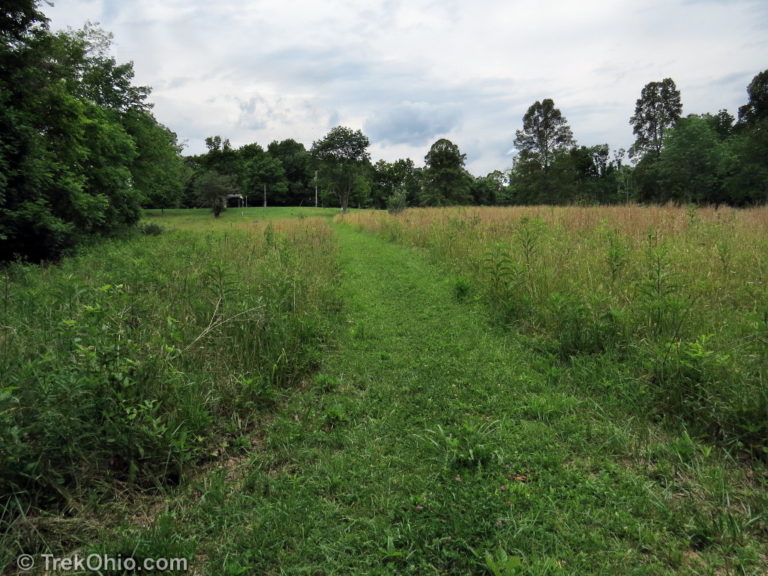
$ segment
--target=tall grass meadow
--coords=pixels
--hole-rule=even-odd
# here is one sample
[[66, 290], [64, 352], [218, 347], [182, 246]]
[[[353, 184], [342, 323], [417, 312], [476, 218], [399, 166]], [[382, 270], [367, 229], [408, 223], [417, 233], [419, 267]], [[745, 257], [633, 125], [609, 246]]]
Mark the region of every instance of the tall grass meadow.
[[218, 230], [195, 230], [194, 225], [167, 227], [153, 223], [151, 233], [101, 244], [55, 266], [40, 267], [17, 264], [0, 270], [0, 516], [6, 538], [20, 540], [19, 548], [33, 554], [40, 542], [27, 541], [14, 522], [35, 510], [75, 510], [84, 496], [110, 492], [120, 485], [148, 488], [176, 484], [220, 446], [234, 446], [253, 431], [261, 412], [268, 410], [286, 388], [297, 385], [316, 364], [329, 339], [331, 318], [338, 305], [335, 289], [338, 272], [335, 241], [325, 219], [308, 219], [262, 223], [244, 221]]
[[[411, 209], [396, 215], [372, 212], [349, 215], [345, 220], [391, 240], [425, 249], [437, 260], [450, 267], [483, 300], [496, 323], [527, 336], [532, 347], [579, 370], [572, 375], [586, 388], [596, 387], [637, 414], [685, 427], [690, 433], [765, 460], [768, 454], [768, 207], [745, 210], [665, 206], [645, 207], [631, 205], [606, 207], [536, 207]], [[606, 364], [618, 376], [606, 384]]]

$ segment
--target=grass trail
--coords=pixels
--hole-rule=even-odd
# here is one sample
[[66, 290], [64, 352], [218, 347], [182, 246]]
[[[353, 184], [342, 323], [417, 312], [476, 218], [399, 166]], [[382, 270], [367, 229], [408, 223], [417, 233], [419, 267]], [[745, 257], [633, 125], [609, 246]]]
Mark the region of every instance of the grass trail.
[[337, 351], [325, 359], [322, 370], [296, 392], [289, 393], [279, 414], [265, 423], [254, 453], [235, 459], [191, 484], [194, 507], [181, 502], [166, 509], [178, 529], [178, 545], [194, 540], [198, 558], [209, 574], [583, 574], [592, 573], [663, 574], [731, 572], [759, 573], [764, 551], [747, 528], [763, 520], [739, 508], [741, 478], [733, 479], [709, 451], [702, 455], [691, 439], [676, 439], [671, 444], [649, 432], [635, 432], [631, 421], [607, 413], [560, 380], [556, 365], [538, 362], [510, 338], [490, 330], [480, 307], [456, 297], [456, 283], [414, 251], [353, 230], [342, 224], [336, 226], [342, 253], [344, 322]]

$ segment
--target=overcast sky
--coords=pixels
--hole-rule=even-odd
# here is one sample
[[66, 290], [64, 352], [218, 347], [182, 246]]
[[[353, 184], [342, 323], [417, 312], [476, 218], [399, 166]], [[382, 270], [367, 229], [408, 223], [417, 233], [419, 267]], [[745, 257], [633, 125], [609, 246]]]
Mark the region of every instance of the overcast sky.
[[356, 0], [55, 0], [54, 7], [43, 6], [53, 29], [80, 28], [88, 19], [114, 34], [114, 54], [119, 62], [134, 61], [137, 84], [151, 86], [155, 117], [178, 134], [188, 153], [204, 152], [204, 137], [220, 135], [237, 147], [255, 141], [265, 147], [272, 141], [293, 137], [308, 147], [338, 124], [362, 130], [370, 139], [372, 158], [392, 161], [409, 156], [420, 166], [431, 144], [444, 137], [454, 141], [467, 156], [467, 166], [476, 176], [512, 167], [514, 135], [527, 108], [535, 101], [551, 97], [567, 119], [580, 146], [608, 143], [612, 149], [630, 146], [634, 140], [628, 121], [644, 84], [671, 76], [682, 93], [684, 114], [712, 112], [725, 108], [735, 115], [746, 99], [746, 86], [757, 73], [768, 68], [768, 0]]

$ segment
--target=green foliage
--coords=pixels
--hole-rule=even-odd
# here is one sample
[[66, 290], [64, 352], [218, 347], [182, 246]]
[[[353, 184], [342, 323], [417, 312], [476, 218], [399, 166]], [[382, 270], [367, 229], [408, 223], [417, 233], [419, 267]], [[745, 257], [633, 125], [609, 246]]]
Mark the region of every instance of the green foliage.
[[313, 143], [311, 151], [312, 156], [320, 163], [324, 180], [328, 182], [333, 192], [337, 195], [342, 211], [346, 211], [349, 205], [350, 199], [355, 190], [359, 190], [364, 182], [362, 175], [368, 169], [370, 156], [367, 150], [370, 144], [369, 140], [360, 130], [354, 131], [348, 127], [336, 126], [325, 137]]
[[471, 193], [473, 200], [473, 204], [480, 205], [492, 205], [508, 203], [509, 196], [508, 183], [508, 175], [497, 170], [488, 174], [487, 176], [474, 179], [471, 188]]
[[748, 101], [745, 105], [739, 108], [739, 123], [754, 127], [759, 123], [768, 119], [768, 70], [764, 70], [755, 76], [747, 87]]
[[682, 111], [681, 95], [674, 82], [670, 77], [658, 82], [650, 82], [643, 87], [640, 98], [636, 102], [634, 115], [630, 119], [636, 139], [630, 150], [630, 156], [637, 156], [642, 157], [649, 153], [658, 157], [664, 145], [665, 133], [668, 129], [674, 126], [680, 118]]
[[[312, 364], [327, 332], [325, 311], [333, 296], [333, 252], [324, 223], [308, 221], [286, 237], [276, 231], [270, 247], [258, 234], [235, 232], [198, 235], [173, 229], [160, 236], [137, 236], [127, 241], [114, 241], [89, 249], [81, 258], [65, 260], [58, 268], [40, 269], [18, 264], [10, 266], [5, 273], [5, 298], [0, 311], [0, 367], [5, 375], [0, 390], [0, 432], [4, 448], [0, 453], [0, 490], [6, 510], [16, 500], [25, 509], [55, 507], [97, 487], [104, 491], [113, 480], [148, 486], [178, 483], [191, 464], [207, 456], [209, 443], [242, 435], [256, 413], [273, 405], [278, 390], [292, 385]], [[304, 261], [294, 255], [316, 253]]]
[[565, 118], [559, 109], [555, 107], [553, 99], [545, 99], [541, 101], [537, 101], [529, 107], [523, 118], [523, 129], [516, 131], [515, 146], [520, 152], [521, 160], [525, 162], [533, 162], [545, 171], [552, 165], [558, 153], [570, 150], [575, 144], [572, 132]]
[[[269, 144], [267, 151], [271, 157], [281, 162], [287, 185], [287, 189], [284, 199], [284, 205], [314, 205], [314, 193], [310, 193], [312, 186], [313, 173], [311, 163], [311, 157], [305, 148], [303, 144], [291, 139], [280, 141], [274, 141]], [[272, 204], [277, 206], [280, 199], [276, 199]]]
[[547, 166], [543, 167], [541, 157], [537, 154], [530, 154], [524, 150], [515, 160], [515, 171], [512, 177], [512, 182], [514, 189], [512, 196], [514, 204], [565, 204], [573, 202], [577, 196], [577, 183], [578, 175], [572, 153], [565, 150], [556, 150], [547, 152]]
[[125, 128], [134, 141], [137, 153], [130, 166], [133, 188], [140, 194], [142, 206], [150, 208], [168, 208], [179, 207], [183, 200], [184, 188], [190, 176], [189, 169], [181, 156], [181, 147], [178, 143], [176, 134], [157, 122], [151, 114], [142, 110], [131, 110], [122, 117]]
[[199, 206], [210, 207], [214, 217], [219, 217], [226, 208], [226, 200], [228, 195], [238, 193], [238, 189], [233, 179], [229, 176], [211, 171], [203, 174], [194, 182], [197, 190], [197, 201]]
[[425, 157], [424, 186], [421, 197], [421, 204], [425, 206], [440, 206], [460, 204], [468, 204], [472, 199], [469, 193], [472, 180], [464, 167], [466, 155], [461, 153], [457, 145], [446, 139], [440, 139], [432, 145], [428, 153]]
[[[3, 72], [0, 76], [0, 165], [4, 169], [0, 184], [0, 260], [26, 259], [32, 261], [57, 259], [91, 235], [109, 235], [135, 224], [139, 217], [139, 204], [146, 191], [133, 188], [136, 181], [149, 189], [157, 180], [148, 169], [158, 163], [151, 158], [150, 148], [178, 163], [178, 151], [167, 141], [151, 144], [139, 135], [130, 119], [140, 116], [151, 119], [145, 102], [149, 89], [134, 86], [132, 64], [119, 65], [108, 54], [111, 36], [89, 25], [81, 31], [50, 33], [29, 3], [20, 3], [17, 13], [9, 12], [12, 35], [2, 37]], [[165, 161], [162, 170], [167, 182], [176, 178]]]
[[413, 161], [409, 159], [401, 160], [390, 163], [384, 160], [379, 160], [372, 168], [371, 199], [374, 208], [387, 208], [387, 200], [402, 191], [405, 193], [405, 199], [408, 205], [418, 205], [421, 192], [422, 169], [416, 168]]
[[390, 214], [398, 214], [402, 212], [406, 209], [408, 205], [407, 200], [407, 195], [405, 190], [400, 190], [393, 193], [387, 200], [387, 204], [386, 208]]

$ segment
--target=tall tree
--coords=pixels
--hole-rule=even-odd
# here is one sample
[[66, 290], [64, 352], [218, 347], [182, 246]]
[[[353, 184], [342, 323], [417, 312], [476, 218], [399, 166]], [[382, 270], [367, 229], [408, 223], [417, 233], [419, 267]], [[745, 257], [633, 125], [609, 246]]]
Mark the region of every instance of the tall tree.
[[672, 200], [678, 202], [712, 204], [718, 204], [723, 201], [721, 172], [723, 156], [723, 146], [711, 116], [690, 115], [678, 122], [676, 126], [669, 131], [665, 145], [658, 162], [659, 183], [662, 193], [661, 201]]
[[282, 206], [287, 204], [287, 194], [290, 187], [281, 161], [265, 151], [260, 145], [253, 143], [241, 147], [238, 152], [242, 165], [242, 175], [243, 189], [248, 196], [250, 205], [260, 205], [263, 201], [270, 205]]
[[540, 203], [551, 204], [568, 203], [575, 194], [575, 171], [569, 152], [576, 145], [572, 131], [560, 110], [556, 108], [552, 99], [545, 99], [530, 106], [523, 118], [523, 129], [516, 131], [515, 146], [520, 152], [516, 158], [513, 179], [514, 194], [512, 198], [515, 203], [532, 204]]
[[681, 95], [674, 82], [670, 77], [658, 82], [651, 82], [645, 85], [641, 92], [641, 96], [636, 102], [634, 115], [630, 119], [636, 139], [629, 152], [630, 157], [643, 156], [651, 152], [656, 159], [660, 155], [664, 142], [665, 131], [673, 127], [680, 118], [682, 113]]
[[732, 135], [726, 142], [728, 170], [726, 175], [725, 188], [729, 202], [742, 205], [768, 202], [768, 69], [756, 75], [747, 87], [748, 103], [739, 108], [739, 121], [735, 127]]
[[311, 153], [320, 164], [324, 180], [330, 184], [338, 197], [342, 211], [346, 211], [354, 189], [364, 187], [363, 176], [368, 168], [370, 157], [368, 150], [369, 140], [361, 131], [342, 126], [336, 126], [325, 137], [313, 143]]
[[[0, 260], [26, 258], [34, 261], [57, 258], [88, 234], [107, 234], [121, 227], [135, 223], [139, 217], [139, 196], [133, 188], [130, 167], [137, 154], [136, 144], [123, 126], [123, 115], [132, 109], [143, 109], [146, 92], [133, 90], [127, 69], [107, 69], [96, 61], [90, 48], [93, 34], [87, 33], [50, 33], [44, 22], [23, 8], [13, 12], [4, 7], [0, 23], [0, 107]], [[100, 100], [91, 87], [99, 84], [102, 88], [99, 93], [112, 95]], [[13, 2], [14, 7], [23, 6], [25, 2]], [[83, 70], [91, 71], [87, 78]]]
[[178, 143], [176, 134], [158, 122], [147, 110], [133, 110], [124, 115], [123, 124], [129, 135], [133, 138], [136, 149], [136, 156], [130, 167], [133, 186], [140, 195], [143, 206], [153, 208], [170, 208], [180, 206], [183, 198], [185, 185], [191, 174], [181, 155], [182, 147]]
[[447, 139], [439, 139], [431, 147], [425, 158], [424, 188], [421, 201], [423, 205], [436, 206], [459, 204], [467, 204], [471, 203], [470, 189], [472, 178], [464, 167], [466, 155], [461, 153], [458, 145]]
[[572, 131], [560, 110], [556, 108], [552, 99], [545, 99], [541, 101], [537, 101], [529, 107], [523, 118], [523, 129], [516, 131], [515, 146], [520, 152], [522, 160], [536, 162], [543, 170], [548, 170], [558, 153], [567, 151], [575, 145]]
[[753, 126], [760, 121], [768, 118], [768, 70], [764, 70], [755, 76], [750, 83], [747, 88], [748, 95], [749, 99], [747, 103], [739, 108], [739, 122], [746, 125]]
[[312, 187], [314, 174], [311, 168], [311, 158], [304, 145], [292, 138], [280, 141], [274, 141], [270, 143], [267, 149], [270, 156], [280, 161], [287, 181], [287, 189], [285, 201], [286, 205], [298, 205], [313, 202], [314, 192], [309, 193]]

